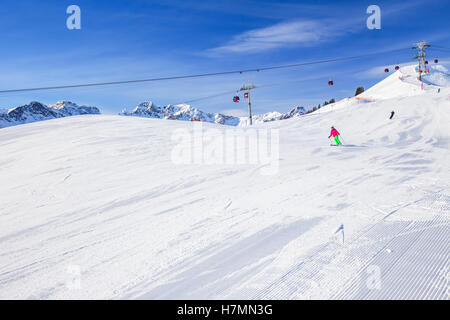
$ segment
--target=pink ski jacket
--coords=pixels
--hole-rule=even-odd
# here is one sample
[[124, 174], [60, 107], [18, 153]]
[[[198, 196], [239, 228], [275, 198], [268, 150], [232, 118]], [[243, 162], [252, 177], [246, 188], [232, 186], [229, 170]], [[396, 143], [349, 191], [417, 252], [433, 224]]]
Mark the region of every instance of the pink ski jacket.
[[336, 129], [332, 129], [330, 134], [329, 139], [331, 136], [334, 137], [340, 135], [340, 134]]

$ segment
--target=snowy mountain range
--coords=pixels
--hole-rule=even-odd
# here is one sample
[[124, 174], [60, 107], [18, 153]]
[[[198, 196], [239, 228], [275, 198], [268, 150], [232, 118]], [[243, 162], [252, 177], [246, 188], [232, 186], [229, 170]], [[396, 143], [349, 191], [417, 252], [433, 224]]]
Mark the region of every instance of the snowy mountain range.
[[151, 118], [180, 120], [191, 121], [202, 121], [235, 126], [239, 125], [240, 118], [232, 116], [229, 116], [218, 113], [214, 114], [204, 112], [196, 108], [186, 104], [170, 105], [163, 107], [155, 105], [152, 101], [148, 102], [141, 102], [133, 111], [129, 112], [123, 110], [119, 115], [130, 116], [135, 116]]
[[[96, 107], [86, 106], [80, 106], [75, 103], [68, 101], [60, 101], [53, 105], [48, 106], [39, 102], [33, 101], [28, 104], [10, 109], [0, 109], [0, 128], [33, 122], [58, 118], [77, 115], [92, 114], [101, 114], [100, 110]], [[219, 113], [208, 113], [186, 104], [168, 105], [163, 107], [155, 105], [152, 101], [140, 103], [136, 108], [129, 112], [125, 109], [118, 115], [129, 116], [136, 116], [149, 118], [207, 122], [233, 126], [238, 126], [247, 125], [248, 121], [248, 117], [238, 117], [226, 115]], [[287, 113], [271, 112], [260, 115], [254, 115], [252, 120], [256, 123], [287, 119], [300, 116], [306, 113], [306, 108], [297, 106]]]
[[[158, 106], [151, 102], [141, 102], [133, 111], [129, 112], [125, 109], [118, 115], [127, 116], [135, 116], [162, 119], [168, 119], [190, 121], [197, 121], [208, 122], [226, 125], [237, 126], [247, 125], [248, 117], [240, 117], [230, 116], [219, 113], [207, 113], [187, 104], [168, 105], [164, 107]], [[267, 122], [286, 119], [296, 117], [306, 113], [306, 109], [303, 107], [296, 106], [289, 112], [284, 114], [277, 112], [271, 112], [260, 115], [254, 115], [252, 120], [256, 123], [261, 122]]]
[[100, 114], [100, 110], [96, 107], [86, 106], [80, 106], [69, 101], [58, 101], [55, 105], [47, 106], [39, 102], [33, 101], [28, 104], [10, 109], [0, 109], [0, 128], [33, 122], [71, 116], [89, 114]]

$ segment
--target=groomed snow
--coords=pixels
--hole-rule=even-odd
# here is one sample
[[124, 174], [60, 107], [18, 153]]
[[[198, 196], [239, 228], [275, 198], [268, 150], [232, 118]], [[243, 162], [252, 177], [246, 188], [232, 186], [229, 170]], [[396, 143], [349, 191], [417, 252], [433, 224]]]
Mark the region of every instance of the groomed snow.
[[[253, 129], [279, 129], [279, 171], [273, 175], [261, 175], [262, 165], [174, 164], [171, 157], [176, 142], [171, 139], [176, 129], [195, 129], [198, 123], [118, 116], [92, 115], [70, 117], [0, 129], [0, 299], [177, 299], [181, 298], [222, 299], [310, 299], [383, 298], [448, 299], [450, 184], [450, 89], [444, 87], [439, 94], [431, 85], [419, 94], [409, 94], [402, 80], [392, 76], [391, 91], [384, 85], [366, 92], [375, 102], [350, 99], [298, 118], [259, 124], [251, 128], [235, 128], [205, 123], [202, 128], [221, 136], [230, 129], [243, 136]], [[345, 147], [331, 147], [327, 138], [332, 124], [341, 132]], [[400, 97], [391, 97], [398, 88], [405, 89]], [[346, 238], [335, 232], [343, 224]], [[393, 120], [388, 119], [393, 108], [397, 112]], [[418, 90], [417, 84], [408, 84], [407, 88]]]

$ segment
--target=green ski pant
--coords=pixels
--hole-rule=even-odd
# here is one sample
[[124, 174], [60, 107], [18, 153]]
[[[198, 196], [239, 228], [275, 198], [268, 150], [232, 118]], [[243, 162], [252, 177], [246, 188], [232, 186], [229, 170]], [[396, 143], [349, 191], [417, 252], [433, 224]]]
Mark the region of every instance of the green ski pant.
[[335, 136], [334, 138], [336, 145], [341, 145], [341, 143], [339, 139], [339, 136]]

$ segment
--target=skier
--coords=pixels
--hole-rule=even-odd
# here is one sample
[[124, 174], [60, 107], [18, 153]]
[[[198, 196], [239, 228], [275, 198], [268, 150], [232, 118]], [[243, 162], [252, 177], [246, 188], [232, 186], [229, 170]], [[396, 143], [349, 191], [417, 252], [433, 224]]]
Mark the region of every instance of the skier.
[[339, 139], [339, 136], [340, 134], [334, 127], [333, 125], [331, 128], [331, 130], [330, 134], [328, 138], [329, 138], [333, 136], [335, 141], [336, 145], [340, 145], [342, 144]]
[[389, 119], [392, 119], [395, 113], [394, 110], [392, 110], [391, 115]]

